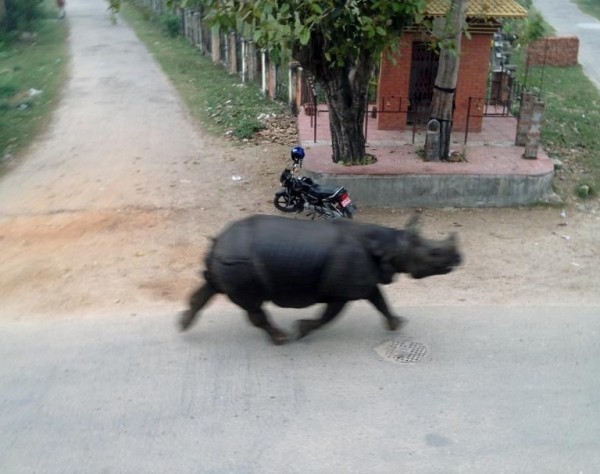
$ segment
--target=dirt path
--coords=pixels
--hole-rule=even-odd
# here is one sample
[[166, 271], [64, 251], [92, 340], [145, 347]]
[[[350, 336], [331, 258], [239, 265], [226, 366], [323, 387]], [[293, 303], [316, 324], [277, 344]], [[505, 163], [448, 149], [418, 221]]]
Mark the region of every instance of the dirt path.
[[[50, 129], [0, 181], [0, 296], [2, 317], [19, 318], [33, 314], [66, 315], [114, 311], [138, 315], [154, 306], [180, 309], [188, 292], [197, 284], [201, 258], [212, 236], [229, 220], [257, 212], [276, 213], [270, 201], [278, 186], [278, 176], [287, 159], [288, 146], [260, 143], [241, 146], [206, 136], [186, 112], [174, 90], [151, 57], [124, 23], [113, 26], [107, 18], [104, 1], [70, 0], [69, 7], [71, 62], [71, 76]], [[596, 204], [566, 210], [566, 219], [560, 216], [561, 209], [425, 210], [423, 214], [424, 234], [431, 237], [457, 230], [467, 260], [464, 266], [451, 276], [414, 282], [403, 278], [386, 291], [395, 305], [480, 304], [600, 304], [598, 285], [600, 263], [598, 237], [600, 214]], [[410, 211], [361, 210], [357, 219], [401, 227]]]

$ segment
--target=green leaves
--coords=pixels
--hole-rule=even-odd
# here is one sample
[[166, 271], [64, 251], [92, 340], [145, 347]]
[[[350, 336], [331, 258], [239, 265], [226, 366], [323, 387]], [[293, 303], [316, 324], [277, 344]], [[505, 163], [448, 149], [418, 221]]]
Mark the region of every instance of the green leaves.
[[299, 35], [299, 40], [301, 45], [305, 46], [309, 43], [310, 39], [310, 31], [308, 28], [304, 27], [300, 28]]
[[312, 43], [324, 49], [318, 52], [320, 56], [335, 57], [354, 56], [358, 50], [365, 48], [371, 50], [376, 54], [395, 39], [405, 24], [410, 23], [415, 15], [420, 15], [426, 5], [424, 0], [393, 1], [387, 0], [253, 0], [170, 0], [181, 5], [200, 4], [214, 23], [221, 25], [231, 25], [232, 16], [253, 28], [253, 39], [262, 47], [278, 47], [283, 43], [298, 47], [310, 47]]

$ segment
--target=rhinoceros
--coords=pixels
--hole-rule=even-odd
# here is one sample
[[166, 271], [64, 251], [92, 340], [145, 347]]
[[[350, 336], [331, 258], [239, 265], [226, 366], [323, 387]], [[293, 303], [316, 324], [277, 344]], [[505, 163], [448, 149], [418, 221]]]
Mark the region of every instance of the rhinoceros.
[[326, 309], [319, 319], [302, 319], [297, 322], [298, 338], [302, 337], [333, 320], [349, 301], [367, 299], [385, 317], [389, 330], [397, 330], [404, 321], [391, 312], [378, 285], [391, 283], [396, 273], [406, 273], [417, 279], [449, 272], [461, 262], [454, 233], [444, 241], [427, 240], [419, 235], [416, 214], [409, 222], [405, 230], [398, 230], [382, 226], [345, 220], [325, 221], [308, 221], [268, 215], [254, 215], [234, 222], [215, 238], [205, 259], [204, 284], [191, 295], [188, 309], [182, 313], [179, 323], [182, 331], [188, 329], [196, 318], [198, 313], [215, 294], [226, 294], [232, 302], [246, 311], [252, 324], [266, 331], [275, 344], [283, 344], [289, 340], [289, 336], [270, 322], [262, 306], [267, 300], [283, 308], [303, 308], [319, 303], [326, 303]]

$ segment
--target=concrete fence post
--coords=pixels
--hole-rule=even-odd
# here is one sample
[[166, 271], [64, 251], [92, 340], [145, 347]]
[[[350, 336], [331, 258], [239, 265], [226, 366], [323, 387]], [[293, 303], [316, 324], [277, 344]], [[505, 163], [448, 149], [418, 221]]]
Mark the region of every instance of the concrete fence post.
[[522, 94], [520, 110], [517, 125], [515, 144], [517, 146], [525, 146], [527, 138], [527, 134], [530, 128], [535, 98], [534, 94], [527, 91]]
[[216, 26], [212, 28], [211, 37], [211, 47], [212, 59], [213, 63], [220, 63], [221, 54], [220, 33], [219, 28], [220, 27]]
[[228, 49], [229, 53], [228, 58], [228, 69], [231, 74], [234, 74], [238, 72], [237, 69], [237, 37], [236, 33], [233, 31], [228, 34]]
[[541, 129], [543, 121], [544, 103], [541, 101], [535, 101], [532, 108], [531, 125], [527, 133], [524, 153], [522, 158], [529, 159], [536, 159], [540, 142]]
[[298, 96], [300, 77], [300, 63], [296, 61], [291, 61], [288, 66], [289, 70], [289, 79], [288, 86], [289, 90], [288, 94], [289, 98], [289, 104], [290, 110], [293, 115], [297, 115], [299, 110], [298, 101]]
[[440, 122], [436, 119], [431, 119], [427, 124], [426, 134], [425, 149], [425, 161], [440, 161], [440, 148], [441, 144], [440, 137]]
[[241, 74], [241, 79], [244, 84], [247, 80], [247, 43], [246, 41], [243, 37], [241, 40], [241, 53], [242, 57], [241, 58], [242, 62], [241, 69], [242, 67]]
[[277, 66], [274, 61], [270, 60], [268, 67], [268, 98], [273, 100], [276, 96], [277, 86]]
[[250, 81], [255, 81], [257, 76], [257, 66], [256, 47], [254, 41], [248, 40], [246, 44], [246, 49], [247, 79]]
[[196, 11], [193, 13], [193, 17], [194, 31], [195, 33], [193, 41], [194, 41], [194, 46], [199, 49], [202, 49], [202, 31], [201, 16], [200, 12]]
[[268, 92], [267, 87], [268, 81], [267, 74], [268, 76], [267, 63], [267, 53], [265, 49], [261, 49], [261, 91], [262, 95], [266, 97]]

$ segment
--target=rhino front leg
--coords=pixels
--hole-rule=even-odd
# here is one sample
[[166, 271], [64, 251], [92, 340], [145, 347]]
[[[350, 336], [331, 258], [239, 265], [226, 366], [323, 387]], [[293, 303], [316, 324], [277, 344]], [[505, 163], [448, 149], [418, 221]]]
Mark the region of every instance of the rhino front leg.
[[404, 324], [405, 320], [395, 315], [391, 312], [383, 295], [378, 287], [376, 287], [367, 300], [380, 312], [381, 312], [386, 319], [389, 330], [395, 331], [402, 325]]
[[289, 339], [289, 337], [286, 333], [275, 326], [270, 322], [265, 312], [260, 308], [251, 311], [247, 311], [248, 316], [253, 325], [257, 327], [262, 329], [268, 333], [272, 340], [274, 344], [279, 345], [286, 343]]
[[298, 339], [300, 339], [304, 337], [314, 330], [319, 328], [333, 320], [341, 311], [347, 303], [345, 302], [334, 302], [328, 304], [321, 318], [317, 319], [302, 319], [297, 321]]
[[207, 282], [203, 285], [191, 295], [189, 302], [189, 309], [182, 313], [179, 322], [180, 329], [183, 331], [189, 328], [196, 318], [198, 313], [214, 295], [219, 292], [209, 283]]

